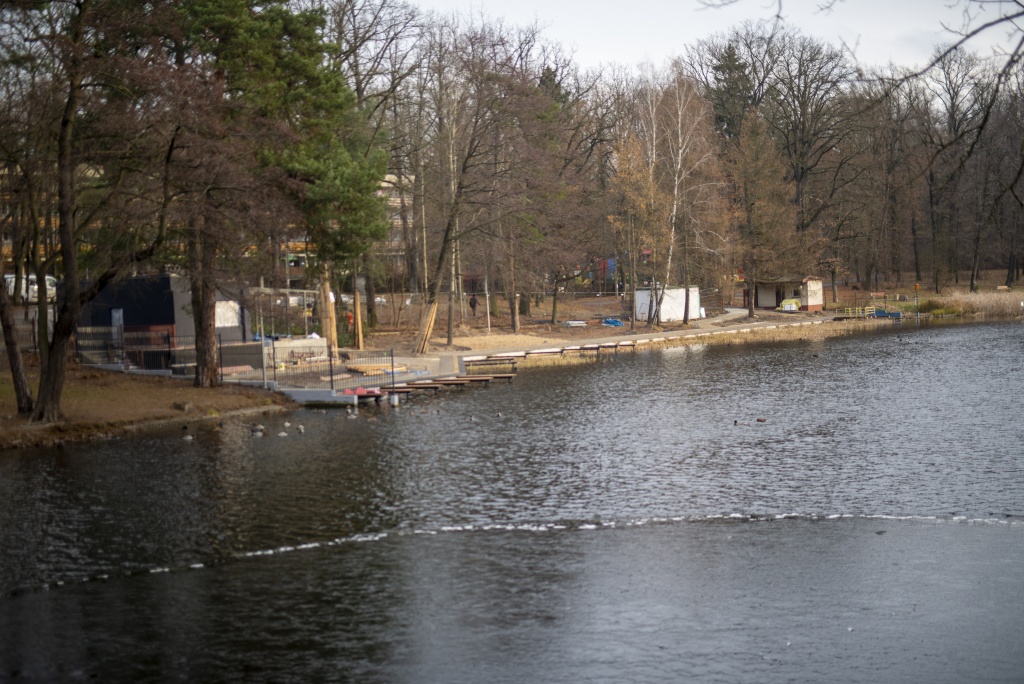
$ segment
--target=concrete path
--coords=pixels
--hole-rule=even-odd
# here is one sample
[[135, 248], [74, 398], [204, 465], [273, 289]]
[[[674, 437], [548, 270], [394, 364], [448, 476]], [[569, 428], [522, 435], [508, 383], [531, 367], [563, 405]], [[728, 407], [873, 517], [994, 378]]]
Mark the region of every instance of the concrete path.
[[[820, 318], [810, 319], [800, 316], [792, 322], [774, 320], [768, 321], [748, 320], [748, 310], [741, 308], [727, 308], [723, 314], [693, 322], [691, 329], [659, 332], [638, 332], [575, 340], [568, 344], [537, 344], [532, 340], [524, 340], [527, 344], [515, 349], [456, 351], [438, 351], [417, 359], [402, 359], [412, 366], [423, 362], [429, 357], [436, 357], [439, 376], [466, 373], [465, 361], [486, 358], [528, 354], [540, 350], [563, 350], [576, 349], [582, 346], [619, 344], [632, 341], [665, 340], [700, 336], [712, 333], [738, 332], [759, 328], [771, 328], [822, 323], [832, 319], [831, 315]], [[610, 332], [616, 328], [608, 328]]]

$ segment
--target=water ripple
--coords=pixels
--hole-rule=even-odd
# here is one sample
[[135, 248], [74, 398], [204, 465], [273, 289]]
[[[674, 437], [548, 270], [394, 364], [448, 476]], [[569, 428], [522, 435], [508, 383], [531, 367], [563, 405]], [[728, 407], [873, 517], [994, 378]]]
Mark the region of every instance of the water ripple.
[[[199, 564], [210, 568], [265, 549], [309, 549], [328, 540], [374, 539], [377, 535], [483, 529], [493, 525], [592, 530], [644, 520], [786, 519], [828, 519], [839, 516], [1014, 522], [1024, 517], [1024, 466], [1018, 450], [1024, 434], [1014, 397], [1024, 377], [1020, 323], [897, 330], [836, 340], [756, 346], [701, 346], [620, 355], [594, 365], [523, 373], [510, 385], [466, 389], [388, 409], [362, 411], [355, 421], [337, 413], [299, 412], [307, 432], [287, 440], [255, 439], [247, 422], [229, 421], [223, 430], [199, 430], [187, 450], [172, 430], [131, 440], [6, 455], [0, 462], [0, 591]], [[280, 430], [285, 417], [265, 416], [268, 434]]]

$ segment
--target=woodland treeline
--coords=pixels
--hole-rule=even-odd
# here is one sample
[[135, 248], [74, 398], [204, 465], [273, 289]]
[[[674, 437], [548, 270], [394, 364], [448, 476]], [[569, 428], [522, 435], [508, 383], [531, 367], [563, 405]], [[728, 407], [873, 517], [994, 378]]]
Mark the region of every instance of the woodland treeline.
[[115, 278], [172, 267], [190, 278], [198, 341], [197, 385], [217, 384], [213, 310], [217, 288], [283, 284], [283, 252], [300, 241], [314, 256], [308, 287], [341, 292], [359, 275], [367, 282], [367, 323], [375, 324], [374, 289], [421, 293], [426, 303], [418, 344], [425, 351], [440, 301], [465, 286], [504, 295], [517, 331], [523, 292], [556, 296], [600, 260], [615, 259], [614, 279], [626, 290], [647, 283], [722, 289], [742, 274], [746, 282], [815, 273], [830, 281], [919, 283], [938, 292], [954, 282], [975, 286], [981, 269], [1005, 268], [1007, 285], [1019, 278], [1023, 228], [1021, 199], [1024, 79], [1017, 54], [982, 58], [967, 43], [936, 46], [932, 64], [918, 73], [897, 65], [867, 70], [839, 48], [779, 23], [749, 22], [696, 43], [666, 64], [586, 70], [536, 26], [515, 26], [481, 16], [436, 16], [399, 0], [8, 0], [0, 3], [0, 216], [6, 266], [18, 274], [52, 274], [64, 283], [54, 321], [40, 303], [43, 373], [37, 395], [24, 383], [6, 289], [0, 287], [0, 312], [21, 409], [37, 420], [57, 420], [68, 348], [82, 305]]

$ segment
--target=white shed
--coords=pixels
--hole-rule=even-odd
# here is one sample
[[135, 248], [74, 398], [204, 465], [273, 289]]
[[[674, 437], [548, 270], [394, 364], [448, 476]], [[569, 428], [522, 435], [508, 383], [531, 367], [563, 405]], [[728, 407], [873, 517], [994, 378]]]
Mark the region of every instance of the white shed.
[[[666, 288], [661, 310], [660, 320], [663, 322], [682, 321], [684, 318], [686, 302], [686, 288], [677, 287]], [[647, 321], [652, 294], [652, 289], [638, 289], [636, 293], [635, 312], [635, 321]], [[689, 292], [689, 316], [690, 320], [702, 318], [703, 314], [700, 304], [699, 287], [690, 287]], [[654, 297], [658, 296], [660, 290], [654, 289]]]
[[823, 283], [820, 277], [813, 276], [793, 277], [758, 281], [755, 304], [759, 308], [766, 308], [773, 309], [781, 306], [784, 299], [800, 299], [800, 311], [816, 312], [824, 310]]

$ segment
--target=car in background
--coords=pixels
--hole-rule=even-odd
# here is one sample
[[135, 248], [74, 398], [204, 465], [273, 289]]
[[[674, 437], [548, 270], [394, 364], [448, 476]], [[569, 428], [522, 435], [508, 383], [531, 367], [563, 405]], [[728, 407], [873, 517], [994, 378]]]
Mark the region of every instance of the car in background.
[[[21, 294], [23, 303], [38, 303], [38, 289], [37, 280], [35, 274], [27, 274], [22, 277], [21, 284]], [[46, 296], [48, 301], [55, 302], [57, 297], [57, 281], [55, 277], [50, 275], [45, 275], [46, 289]], [[7, 290], [8, 295], [14, 297], [16, 279], [14, 274], [4, 274], [4, 284]]]
[[[353, 299], [353, 295], [344, 293], [340, 295], [341, 302], [348, 304], [352, 303]], [[385, 305], [389, 302], [384, 296], [377, 295], [374, 300], [376, 304], [381, 304]], [[364, 303], [365, 301], [365, 295], [362, 295]]]

